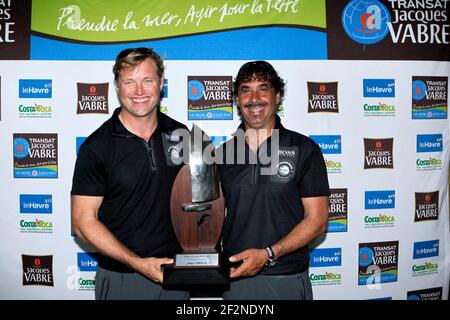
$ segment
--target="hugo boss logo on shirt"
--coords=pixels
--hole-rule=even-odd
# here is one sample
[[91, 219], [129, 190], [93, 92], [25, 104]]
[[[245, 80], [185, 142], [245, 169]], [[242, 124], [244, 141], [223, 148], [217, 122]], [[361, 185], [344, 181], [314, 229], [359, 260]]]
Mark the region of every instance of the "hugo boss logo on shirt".
[[290, 181], [295, 174], [295, 165], [297, 161], [298, 151], [296, 147], [284, 148], [280, 147], [278, 151], [278, 156], [279, 160], [276, 166], [275, 175], [274, 173], [273, 179], [278, 182], [285, 182]]
[[292, 149], [293, 150], [285, 149], [281, 149], [281, 147], [278, 151], [279, 157], [288, 157], [295, 158], [296, 154], [296, 150]]

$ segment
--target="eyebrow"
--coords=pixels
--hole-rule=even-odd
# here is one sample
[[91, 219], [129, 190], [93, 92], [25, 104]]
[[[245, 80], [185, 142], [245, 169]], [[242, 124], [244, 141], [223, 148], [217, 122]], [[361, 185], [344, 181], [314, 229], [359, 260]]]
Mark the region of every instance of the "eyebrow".
[[[270, 82], [264, 82], [262, 83], [257, 86], [258, 88], [263, 87], [273, 87]], [[244, 88], [248, 88], [253, 87], [247, 84], [240, 84], [239, 89]]]
[[138, 80], [131, 78], [130, 77], [121, 79], [120, 81], [125, 81], [129, 80], [133, 81], [148, 80], [157, 80], [160, 78], [151, 76], [147, 76], [143, 78], [139, 80]]

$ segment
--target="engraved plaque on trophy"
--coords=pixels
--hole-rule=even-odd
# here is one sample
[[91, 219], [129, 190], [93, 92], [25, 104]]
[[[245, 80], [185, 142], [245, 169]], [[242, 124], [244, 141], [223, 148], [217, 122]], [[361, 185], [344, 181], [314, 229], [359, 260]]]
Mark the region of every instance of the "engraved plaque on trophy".
[[164, 267], [163, 286], [167, 288], [181, 288], [185, 289], [194, 286], [225, 286], [229, 284], [229, 263], [218, 250], [218, 243], [221, 233], [224, 220], [224, 201], [220, 190], [216, 165], [211, 157], [204, 159], [204, 153], [211, 156], [211, 152], [214, 148], [208, 136], [197, 126], [193, 124], [189, 146], [189, 163], [184, 165], [175, 179], [171, 194], [171, 218], [175, 233], [183, 249], [181, 253], [175, 255], [173, 264]]

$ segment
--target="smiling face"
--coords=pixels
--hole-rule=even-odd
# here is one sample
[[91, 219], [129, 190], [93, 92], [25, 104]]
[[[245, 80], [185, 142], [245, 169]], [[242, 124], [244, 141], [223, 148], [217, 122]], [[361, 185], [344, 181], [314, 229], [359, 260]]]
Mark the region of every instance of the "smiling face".
[[271, 83], [266, 80], [259, 80], [254, 77], [250, 82], [243, 82], [239, 85], [237, 95], [237, 103], [240, 109], [241, 116], [245, 124], [245, 129], [272, 129], [275, 125], [275, 115], [277, 111], [277, 106], [281, 100], [280, 93], [277, 93]]
[[157, 74], [157, 67], [154, 61], [150, 58], [147, 58], [136, 65], [125, 68], [120, 71], [116, 82], [116, 86], [118, 97], [122, 107], [122, 111], [134, 117], [147, 117], [152, 115], [157, 109], [160, 103], [160, 93], [164, 84], [164, 79]]

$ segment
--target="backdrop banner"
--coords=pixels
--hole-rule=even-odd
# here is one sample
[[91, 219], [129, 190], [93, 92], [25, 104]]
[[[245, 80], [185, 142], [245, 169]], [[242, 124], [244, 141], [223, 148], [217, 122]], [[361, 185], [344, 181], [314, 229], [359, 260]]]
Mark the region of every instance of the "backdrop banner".
[[448, 299], [450, 275], [450, 243], [448, 178], [450, 161], [448, 103], [450, 64], [449, 4], [447, 0], [422, 1], [378, 0], [243, 0], [133, 1], [124, 6], [122, 0], [0, 0], [0, 150], [0, 198], [2, 202], [0, 209], [0, 299], [94, 299], [97, 253], [72, 233], [70, 218], [70, 191], [77, 152], [84, 139], [110, 117], [118, 105], [112, 68], [116, 54], [124, 48], [145, 46], [153, 48], [165, 58], [166, 74], [161, 111], [191, 127], [194, 123], [205, 131], [217, 147], [229, 138], [241, 121], [231, 100], [232, 82], [241, 65], [250, 60], [267, 59], [287, 82], [287, 92], [279, 113], [285, 127], [311, 137], [320, 147], [324, 155], [331, 189], [328, 230], [311, 244], [310, 275], [315, 299], [348, 299], [439, 300]]

